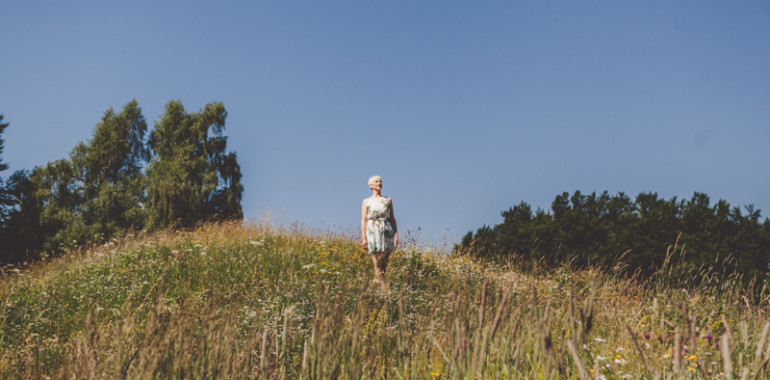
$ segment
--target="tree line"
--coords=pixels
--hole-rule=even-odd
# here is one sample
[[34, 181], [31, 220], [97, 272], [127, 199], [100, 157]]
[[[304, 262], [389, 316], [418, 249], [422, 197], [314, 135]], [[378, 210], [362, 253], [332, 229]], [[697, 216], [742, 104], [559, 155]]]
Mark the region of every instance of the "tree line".
[[737, 263], [730, 271], [748, 275], [767, 273], [770, 260], [770, 219], [761, 220], [760, 210], [748, 205], [742, 209], [720, 200], [712, 205], [707, 194], [695, 192], [691, 199], [663, 199], [655, 193], [641, 193], [633, 200], [623, 193], [610, 196], [608, 192], [585, 194], [578, 191], [571, 195], [565, 192], [555, 197], [549, 212], [541, 209], [533, 210], [525, 201], [501, 213], [503, 222], [492, 227], [484, 225], [475, 232], [468, 232], [453, 249], [454, 254], [491, 259], [498, 259], [516, 255], [523, 258], [539, 260], [547, 265], [555, 265], [569, 260], [578, 266], [594, 266], [607, 267], [621, 263], [625, 264], [628, 271], [649, 275], [664, 264], [669, 247], [676, 245], [682, 249], [687, 264], [694, 266], [709, 265], [729, 256]]
[[[154, 230], [169, 227], [189, 227], [213, 218], [242, 219], [241, 199], [242, 195], [241, 173], [236, 154], [226, 150], [227, 137], [223, 135], [227, 113], [222, 103], [210, 103], [197, 112], [187, 112], [179, 100], [167, 102], [163, 115], [150, 132], [137, 100], [132, 100], [118, 112], [110, 108], [105, 112], [89, 140], [78, 143], [67, 157], [29, 170], [18, 170], [6, 178], [0, 178], [0, 263], [10, 263], [33, 260], [82, 244], [101, 244], [116, 235], [138, 230]], [[3, 140], [2, 133], [9, 125], [0, 114], [0, 173], [9, 168], [2, 160]]]

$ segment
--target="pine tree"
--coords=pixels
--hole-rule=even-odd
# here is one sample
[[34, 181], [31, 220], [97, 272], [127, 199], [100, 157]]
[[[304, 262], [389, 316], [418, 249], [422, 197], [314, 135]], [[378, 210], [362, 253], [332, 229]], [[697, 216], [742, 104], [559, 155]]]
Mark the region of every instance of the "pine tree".
[[[4, 186], [2, 177], [0, 177], [0, 229], [4, 222], [7, 215], [8, 209], [10, 205], [10, 199], [8, 198], [7, 191]], [[4, 147], [4, 141], [2, 138], [2, 134], [9, 124], [3, 122], [4, 115], [0, 114], [0, 172], [4, 171], [8, 169], [8, 165], [2, 161], [2, 154]]]

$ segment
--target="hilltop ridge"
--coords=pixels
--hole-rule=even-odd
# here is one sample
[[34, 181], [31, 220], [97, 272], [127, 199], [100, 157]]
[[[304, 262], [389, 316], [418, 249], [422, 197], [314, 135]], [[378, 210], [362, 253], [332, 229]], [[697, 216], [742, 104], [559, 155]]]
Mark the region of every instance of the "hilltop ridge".
[[645, 283], [592, 269], [574, 270], [567, 264], [555, 269], [540, 268], [537, 262], [513, 262], [503, 266], [475, 261], [465, 257], [435, 255], [415, 246], [405, 246], [394, 255], [388, 272], [389, 291], [383, 292], [371, 285], [372, 263], [355, 240], [343, 236], [235, 223], [207, 224], [193, 231], [169, 231], [111, 241], [104, 245], [69, 252], [61, 258], [3, 275], [0, 285], [0, 373], [1, 377], [50, 378], [388, 378], [505, 378], [664, 377], [669, 375], [726, 378], [730, 375], [765, 376], [770, 350], [768, 344], [767, 291], [758, 283], [749, 284], [762, 290], [750, 292], [737, 279], [715, 277], [686, 288], [666, 286], [666, 276], [677, 276], [675, 265], [662, 270], [656, 283]]

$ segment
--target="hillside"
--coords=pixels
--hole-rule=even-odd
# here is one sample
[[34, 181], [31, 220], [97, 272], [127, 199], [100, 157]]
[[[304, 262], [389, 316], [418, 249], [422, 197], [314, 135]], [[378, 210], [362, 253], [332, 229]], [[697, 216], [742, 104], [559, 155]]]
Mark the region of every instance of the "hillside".
[[548, 271], [532, 262], [514, 262], [508, 265], [483, 264], [461, 257], [438, 256], [409, 245], [396, 253], [389, 266], [389, 292], [382, 292], [371, 284], [372, 264], [355, 240], [343, 236], [233, 224], [212, 224], [190, 232], [168, 232], [124, 239], [93, 248], [70, 252], [61, 258], [22, 270], [5, 271], [0, 286], [0, 378], [414, 378], [669, 378], [766, 378], [769, 355], [768, 291], [760, 284], [754, 290], [745, 288], [735, 278], [721, 279], [717, 276], [682, 288], [688, 274], [677, 272], [675, 253], [652, 281], [642, 282], [594, 270], [571, 270], [568, 265]]

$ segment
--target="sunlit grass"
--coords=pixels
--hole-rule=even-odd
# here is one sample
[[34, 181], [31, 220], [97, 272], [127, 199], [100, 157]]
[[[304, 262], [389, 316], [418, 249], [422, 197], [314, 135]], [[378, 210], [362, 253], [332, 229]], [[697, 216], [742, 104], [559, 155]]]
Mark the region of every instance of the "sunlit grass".
[[734, 278], [719, 278], [678, 289], [665, 281], [678, 273], [673, 265], [662, 269], [653, 283], [630, 280], [596, 270], [573, 270], [566, 266], [552, 270], [513, 260], [509, 265], [484, 264], [462, 257], [439, 256], [410, 245], [397, 252], [389, 264], [389, 292], [383, 292], [371, 283], [372, 263], [355, 239], [333, 234], [234, 224], [211, 224], [190, 232], [168, 232], [124, 239], [81, 251], [20, 271], [6, 273], [0, 285], [0, 377], [57, 378], [533, 378], [689, 378], [765, 377], [769, 357], [767, 313], [768, 295], [764, 288], [750, 293]]

